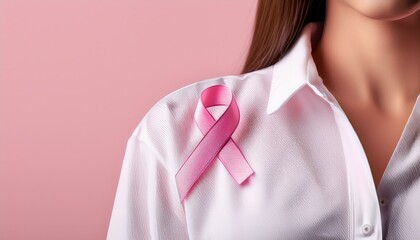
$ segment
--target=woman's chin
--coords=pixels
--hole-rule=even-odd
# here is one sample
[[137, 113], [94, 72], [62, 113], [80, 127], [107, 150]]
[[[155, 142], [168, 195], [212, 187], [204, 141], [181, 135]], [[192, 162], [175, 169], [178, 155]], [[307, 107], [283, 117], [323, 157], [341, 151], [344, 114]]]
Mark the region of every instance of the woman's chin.
[[365, 1], [355, 0], [342, 0], [349, 6], [361, 14], [372, 19], [393, 21], [402, 19], [408, 17], [417, 12], [420, 8], [420, 0], [369, 0]]

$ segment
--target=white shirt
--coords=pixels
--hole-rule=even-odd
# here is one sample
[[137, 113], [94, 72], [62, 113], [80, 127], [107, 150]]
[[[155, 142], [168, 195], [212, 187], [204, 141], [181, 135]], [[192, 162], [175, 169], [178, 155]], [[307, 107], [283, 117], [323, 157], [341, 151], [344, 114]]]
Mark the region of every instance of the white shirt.
[[[107, 239], [323, 239], [420, 239], [420, 109], [419, 96], [378, 187], [376, 190], [367, 158], [359, 139], [344, 112], [334, 97], [323, 84], [317, 72], [311, 53], [320, 31], [320, 24], [311, 23], [306, 25], [300, 37], [286, 56], [271, 66], [244, 74], [223, 76], [199, 81], [181, 88], [160, 99], [146, 114], [134, 131], [128, 141], [108, 231]], [[202, 90], [214, 85], [223, 85], [230, 88], [240, 110], [240, 121], [232, 137], [255, 173], [242, 184], [238, 184], [216, 157], [198, 180], [182, 204], [179, 198], [175, 178], [176, 173], [203, 137], [202, 133], [194, 122], [194, 113]], [[220, 106], [208, 109], [217, 120], [225, 108]]]

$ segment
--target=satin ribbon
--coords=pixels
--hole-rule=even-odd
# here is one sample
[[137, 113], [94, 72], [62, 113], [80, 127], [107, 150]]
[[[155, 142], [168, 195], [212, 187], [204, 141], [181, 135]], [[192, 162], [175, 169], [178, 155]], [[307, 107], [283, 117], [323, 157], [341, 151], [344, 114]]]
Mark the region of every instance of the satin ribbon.
[[[194, 117], [196, 123], [203, 135], [203, 137], [175, 175], [180, 201], [183, 202], [190, 190], [212, 161], [217, 157], [237, 183], [240, 184], [250, 176], [254, 172], [231, 137], [239, 123], [240, 117], [239, 109], [235, 100], [229, 88], [223, 85], [215, 85], [207, 88], [203, 91], [197, 105]], [[213, 106], [228, 106], [221, 116], [216, 121], [207, 109]]]

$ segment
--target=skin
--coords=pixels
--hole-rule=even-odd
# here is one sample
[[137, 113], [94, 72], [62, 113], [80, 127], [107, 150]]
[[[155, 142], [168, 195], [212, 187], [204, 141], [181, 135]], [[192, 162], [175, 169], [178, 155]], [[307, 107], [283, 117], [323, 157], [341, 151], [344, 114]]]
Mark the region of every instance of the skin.
[[313, 52], [313, 57], [319, 73], [325, 85], [334, 96], [346, 114], [361, 142], [369, 162], [375, 186], [378, 187], [381, 179], [395, 149], [420, 91], [420, 0], [327, 0], [327, 8], [323, 34], [318, 46]]

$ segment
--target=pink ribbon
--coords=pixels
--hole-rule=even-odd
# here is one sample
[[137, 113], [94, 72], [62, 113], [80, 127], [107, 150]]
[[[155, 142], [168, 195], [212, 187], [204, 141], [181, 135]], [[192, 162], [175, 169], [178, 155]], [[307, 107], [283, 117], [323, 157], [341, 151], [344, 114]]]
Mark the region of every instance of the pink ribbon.
[[[182, 202], [198, 179], [213, 160], [218, 157], [227, 170], [239, 185], [250, 176], [254, 172], [231, 137], [239, 122], [240, 116], [239, 109], [235, 100], [229, 88], [222, 85], [215, 85], [207, 88], [201, 93], [201, 96], [196, 108], [194, 119], [200, 130], [204, 136], [178, 171], [175, 176], [180, 200]], [[210, 106], [228, 106], [218, 120], [216, 121], [207, 109]]]

